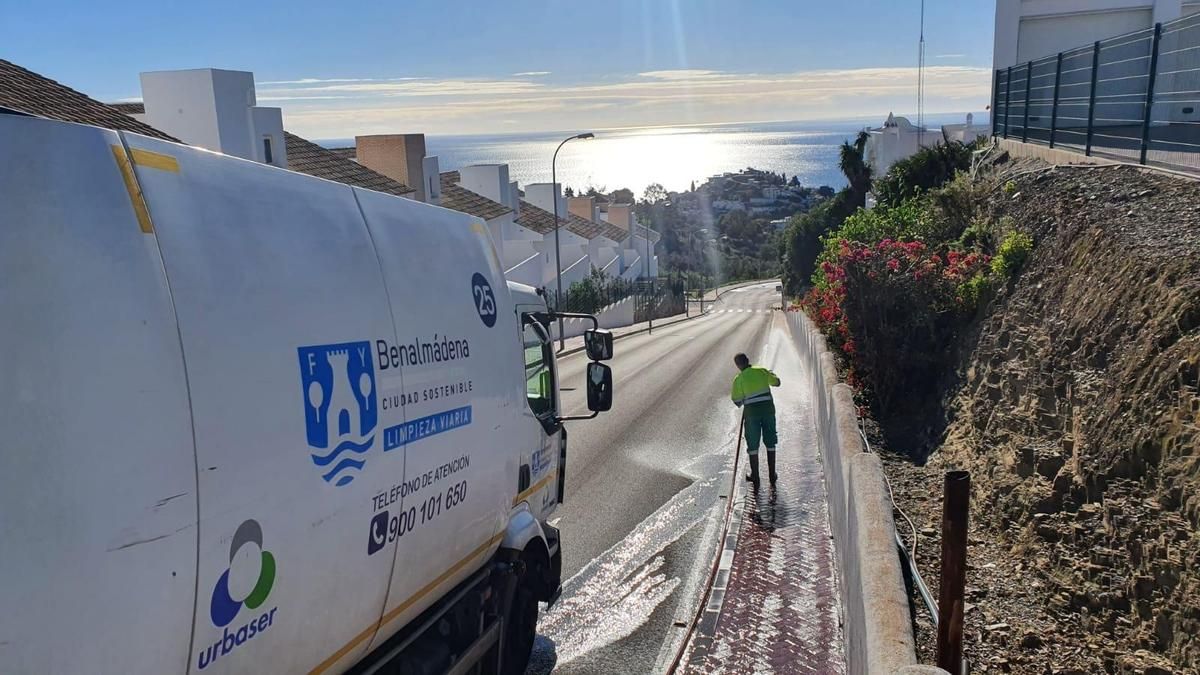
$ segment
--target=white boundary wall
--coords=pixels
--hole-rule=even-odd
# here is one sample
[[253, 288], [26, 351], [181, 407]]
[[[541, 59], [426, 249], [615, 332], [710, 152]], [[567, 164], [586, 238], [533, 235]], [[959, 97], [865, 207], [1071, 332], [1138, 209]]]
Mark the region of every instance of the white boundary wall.
[[[608, 329], [628, 326], [634, 324], [635, 312], [635, 296], [630, 296], [608, 306], [595, 314], [599, 323], [600, 328]], [[567, 338], [579, 336], [592, 327], [591, 321], [584, 319], [565, 319], [563, 323], [563, 332]], [[550, 333], [553, 339], [558, 339], [557, 322], [552, 322]]]
[[892, 507], [879, 456], [865, 452], [859, 435], [852, 389], [839, 381], [832, 353], [827, 348], [824, 336], [801, 311], [786, 312], [788, 326], [809, 374], [821, 455], [825, 473], [832, 530], [838, 557], [839, 582], [842, 604], [847, 673], [870, 673], [946, 673], [938, 668], [917, 665], [909, 605], [896, 544]]

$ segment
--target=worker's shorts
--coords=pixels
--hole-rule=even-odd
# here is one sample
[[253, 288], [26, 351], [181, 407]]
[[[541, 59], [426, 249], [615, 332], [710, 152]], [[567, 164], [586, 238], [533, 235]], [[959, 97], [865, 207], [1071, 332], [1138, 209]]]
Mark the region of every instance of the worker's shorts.
[[751, 404], [746, 406], [744, 422], [744, 431], [747, 443], [747, 451], [751, 454], [757, 454], [761, 440], [769, 448], [775, 448], [777, 444], [775, 409], [773, 403], [769, 402]]

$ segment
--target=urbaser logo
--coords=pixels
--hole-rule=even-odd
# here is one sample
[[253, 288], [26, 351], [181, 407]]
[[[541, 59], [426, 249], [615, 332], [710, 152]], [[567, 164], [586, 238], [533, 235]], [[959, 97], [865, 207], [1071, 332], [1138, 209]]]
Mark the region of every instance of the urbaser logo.
[[244, 609], [257, 610], [263, 606], [270, 594], [276, 578], [276, 563], [273, 555], [263, 548], [263, 533], [258, 521], [249, 518], [239, 526], [234, 535], [229, 552], [229, 564], [214, 585], [209, 606], [210, 618], [214, 627], [223, 629], [220, 638], [211, 644], [204, 644], [198, 655], [198, 669], [205, 669], [220, 657], [229, 654], [249, 640], [266, 631], [273, 623], [277, 608], [255, 612], [247, 623], [233, 629], [228, 628]]

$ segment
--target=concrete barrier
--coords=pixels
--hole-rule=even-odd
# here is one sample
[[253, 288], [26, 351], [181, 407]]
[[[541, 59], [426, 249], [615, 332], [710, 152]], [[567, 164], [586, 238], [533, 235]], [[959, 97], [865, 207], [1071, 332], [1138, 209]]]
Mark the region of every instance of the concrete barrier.
[[942, 669], [917, 664], [908, 598], [895, 541], [895, 526], [891, 502], [879, 456], [865, 452], [858, 430], [857, 413], [851, 387], [838, 381], [835, 361], [823, 335], [801, 311], [786, 312], [789, 328], [809, 375], [820, 453], [824, 469], [834, 541], [837, 552], [847, 668], [848, 674], [946, 674]]

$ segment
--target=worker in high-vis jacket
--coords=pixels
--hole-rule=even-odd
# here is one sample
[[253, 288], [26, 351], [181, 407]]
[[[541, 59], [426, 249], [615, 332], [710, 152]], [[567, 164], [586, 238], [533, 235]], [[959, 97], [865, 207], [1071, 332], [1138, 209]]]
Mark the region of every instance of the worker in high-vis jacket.
[[744, 406], [744, 430], [749, 458], [750, 470], [745, 479], [757, 484], [759, 480], [758, 453], [761, 439], [767, 450], [770, 483], [774, 484], [777, 480], [776, 463], [776, 450], [777, 440], [775, 410], [771, 389], [781, 385], [779, 377], [769, 369], [752, 366], [748, 357], [742, 352], [734, 357], [735, 364], [740, 371], [733, 381], [731, 395], [734, 404], [740, 407]]

